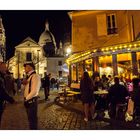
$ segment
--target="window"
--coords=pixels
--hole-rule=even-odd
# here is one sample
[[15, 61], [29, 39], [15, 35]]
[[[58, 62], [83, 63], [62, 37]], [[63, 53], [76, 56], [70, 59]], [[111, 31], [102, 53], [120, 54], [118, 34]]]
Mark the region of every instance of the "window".
[[107, 32], [108, 36], [110, 34], [117, 34], [118, 30], [117, 32], [116, 18], [116, 15], [114, 14], [110, 14], [108, 15], [107, 16]]
[[62, 61], [58, 61], [58, 65], [61, 66], [62, 66]]
[[32, 55], [29, 51], [27, 54], [26, 52], [26, 61], [32, 61]]

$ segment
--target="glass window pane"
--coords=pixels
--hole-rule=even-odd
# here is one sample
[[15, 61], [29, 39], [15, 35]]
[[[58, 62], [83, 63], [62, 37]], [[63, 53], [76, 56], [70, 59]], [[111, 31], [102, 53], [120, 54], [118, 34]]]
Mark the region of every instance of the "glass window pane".
[[130, 77], [128, 76], [132, 75], [132, 66], [131, 53], [125, 53], [123, 54], [118, 54], [117, 57], [118, 73], [118, 74], [124, 77]]
[[72, 64], [71, 69], [71, 74], [72, 82], [76, 81], [76, 64]]
[[137, 59], [138, 71], [140, 74], [140, 52], [135, 53], [137, 54]]
[[112, 60], [112, 56], [111, 55], [109, 56], [103, 56], [99, 57], [99, 64], [100, 68], [99, 66], [100, 73], [100, 77], [101, 76], [105, 74], [106, 76], [111, 75], [113, 75]]
[[79, 61], [78, 68], [78, 81], [80, 81], [84, 71], [83, 64], [84, 66], [83, 61], [81, 61], [80, 63]]

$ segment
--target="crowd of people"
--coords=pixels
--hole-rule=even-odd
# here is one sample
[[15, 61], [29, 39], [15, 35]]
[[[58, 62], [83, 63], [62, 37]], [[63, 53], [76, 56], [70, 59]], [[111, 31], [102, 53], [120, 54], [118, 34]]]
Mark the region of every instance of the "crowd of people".
[[[81, 98], [84, 108], [84, 120], [87, 122], [91, 116], [92, 120], [93, 119], [95, 118], [97, 114], [95, 112], [100, 109], [104, 111], [104, 110], [108, 110], [109, 116], [111, 118], [115, 119], [120, 116], [117, 116], [118, 107], [126, 107], [126, 110], [124, 111], [127, 111], [127, 106], [129, 102], [127, 102], [131, 99], [133, 103], [134, 101], [134, 105], [135, 106], [131, 107], [134, 111], [134, 113], [133, 115], [137, 116], [139, 115], [140, 117], [140, 78], [136, 77], [133, 77], [132, 80], [130, 78], [128, 79], [125, 78], [121, 76], [121, 77], [116, 76], [114, 77], [110, 76], [112, 75], [108, 75], [108, 78], [106, 75], [102, 75], [101, 79], [99, 73], [97, 73], [90, 77], [88, 73], [89, 72], [84, 72], [80, 82]], [[101, 95], [94, 94], [96, 90], [97, 91], [101, 91], [99, 90], [105, 90], [109, 93], [104, 95], [103, 94]], [[121, 112], [124, 113], [126, 112]]]
[[[90, 118], [95, 119], [97, 115], [96, 110], [101, 109], [107, 109], [109, 113], [110, 118], [116, 119], [117, 113], [117, 109], [118, 105], [124, 105], [129, 104], [129, 100], [134, 103], [133, 109], [134, 113], [129, 115], [131, 115], [140, 116], [140, 78], [136, 77], [132, 78], [132, 81], [129, 77], [129, 79], [125, 79], [124, 77], [116, 77], [118, 76], [113, 77], [110, 75], [102, 75], [101, 79], [99, 73], [94, 74], [91, 78], [88, 73], [89, 72], [84, 72], [82, 77], [80, 83], [81, 101], [82, 100], [84, 108], [84, 121], [88, 122]], [[37, 125], [38, 124], [37, 109], [38, 103], [37, 103], [39, 92], [41, 85], [44, 89], [44, 95], [46, 102], [49, 98], [50, 93], [50, 86], [52, 89], [52, 91], [55, 86], [58, 90], [59, 88], [59, 82], [56, 78], [51, 78], [51, 74], [50, 73], [45, 75], [45, 76], [41, 81], [41, 77], [35, 72], [35, 67], [33, 63], [25, 63], [24, 66], [25, 71], [26, 75], [27, 76], [22, 79], [14, 79], [11, 74], [8, 70], [5, 62], [0, 62], [0, 124], [1, 122], [3, 113], [5, 106], [5, 102], [8, 102], [12, 104], [17, 103], [14, 99], [14, 95], [19, 92], [21, 92], [21, 88], [23, 91], [24, 101], [24, 105], [27, 113], [29, 124], [30, 129], [34, 130], [38, 128]], [[105, 90], [109, 93], [103, 96], [95, 95], [95, 91], [102, 91], [100, 90]]]

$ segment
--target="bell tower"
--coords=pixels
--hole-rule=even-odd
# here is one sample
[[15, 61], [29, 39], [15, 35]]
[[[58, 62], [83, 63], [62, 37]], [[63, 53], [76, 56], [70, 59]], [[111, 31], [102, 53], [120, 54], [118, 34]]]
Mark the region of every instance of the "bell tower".
[[2, 22], [2, 18], [0, 14], [0, 61], [1, 61], [5, 62], [6, 60], [6, 45], [5, 42], [6, 44], [5, 30]]

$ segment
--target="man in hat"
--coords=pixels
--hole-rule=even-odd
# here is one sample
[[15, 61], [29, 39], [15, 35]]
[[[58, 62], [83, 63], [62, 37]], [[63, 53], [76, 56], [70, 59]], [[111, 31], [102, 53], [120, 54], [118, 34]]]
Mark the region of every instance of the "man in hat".
[[6, 88], [5, 76], [7, 71], [6, 63], [2, 62], [0, 62], [0, 123], [1, 125], [1, 120], [4, 109], [4, 108], [5, 101], [8, 101], [10, 103], [14, 103], [15, 101], [12, 97], [8, 95], [8, 92]]
[[25, 84], [24, 97], [24, 104], [26, 109], [29, 122], [30, 129], [34, 130], [37, 129], [38, 120], [37, 115], [37, 104], [38, 106], [37, 101], [39, 92], [41, 84], [41, 79], [39, 75], [35, 73], [35, 67], [33, 63], [25, 63], [24, 65], [25, 71], [27, 75], [27, 80], [23, 81], [24, 86]]

